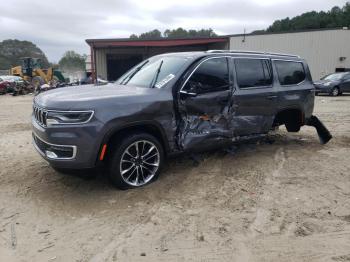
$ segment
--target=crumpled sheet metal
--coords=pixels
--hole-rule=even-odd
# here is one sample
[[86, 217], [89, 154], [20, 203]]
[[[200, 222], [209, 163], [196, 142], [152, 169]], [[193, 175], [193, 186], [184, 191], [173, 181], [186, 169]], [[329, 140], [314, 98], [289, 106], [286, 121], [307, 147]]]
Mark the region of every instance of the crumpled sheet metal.
[[208, 112], [211, 108], [212, 114], [208, 113], [198, 114], [199, 110], [198, 109], [197, 114], [191, 114], [185, 110], [184, 104], [180, 104], [180, 113], [182, 110], [181, 124], [180, 122], [177, 134], [177, 143], [181, 150], [190, 150], [193, 148], [199, 148], [204, 147], [209, 144], [218, 143], [228, 143], [232, 141], [237, 137], [241, 135], [256, 134], [267, 132], [271, 127], [273, 121], [273, 117], [261, 116], [262, 115], [250, 116], [239, 116], [233, 111], [231, 106], [227, 106], [219, 108], [217, 106], [216, 113], [212, 105], [208, 108]]

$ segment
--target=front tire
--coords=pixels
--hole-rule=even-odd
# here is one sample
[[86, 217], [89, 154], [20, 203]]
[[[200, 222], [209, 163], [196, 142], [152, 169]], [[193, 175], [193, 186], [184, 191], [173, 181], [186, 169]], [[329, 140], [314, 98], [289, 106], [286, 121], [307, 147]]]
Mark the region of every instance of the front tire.
[[121, 189], [136, 188], [144, 186], [154, 181], [159, 175], [164, 159], [164, 150], [158, 139], [151, 135], [146, 133], [135, 133], [123, 138], [119, 144], [114, 146], [114, 151], [109, 161], [109, 175], [111, 180], [117, 187]]
[[340, 91], [338, 87], [334, 87], [331, 92], [331, 96], [334, 96], [335, 97], [340, 95]]

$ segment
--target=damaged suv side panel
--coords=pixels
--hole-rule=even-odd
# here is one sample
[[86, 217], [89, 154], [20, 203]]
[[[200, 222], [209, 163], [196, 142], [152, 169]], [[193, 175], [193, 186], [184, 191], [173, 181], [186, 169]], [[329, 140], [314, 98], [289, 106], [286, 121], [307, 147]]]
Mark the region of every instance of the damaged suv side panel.
[[[202, 59], [195, 67], [180, 88], [178, 102], [181, 119], [177, 134], [178, 144], [181, 150], [199, 149], [213, 144], [230, 142], [234, 140], [238, 140], [242, 137], [268, 133], [272, 129], [277, 114], [285, 110], [296, 109], [300, 110], [298, 128], [304, 124], [304, 119], [311, 116], [313, 108], [313, 89], [311, 77], [306, 64], [302, 61], [284, 60], [273, 60], [267, 57], [237, 56], [223, 56], [217, 57], [213, 56]], [[279, 82], [276, 63], [280, 64], [287, 63], [289, 67], [280, 69], [285, 76], [288, 86]], [[300, 70], [291, 72], [297, 76], [288, 76], [288, 70], [291, 65]]]

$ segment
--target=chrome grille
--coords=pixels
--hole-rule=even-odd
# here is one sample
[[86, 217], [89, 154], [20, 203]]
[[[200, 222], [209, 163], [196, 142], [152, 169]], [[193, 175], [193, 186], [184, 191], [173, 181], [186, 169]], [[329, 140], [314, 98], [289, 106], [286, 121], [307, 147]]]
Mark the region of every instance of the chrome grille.
[[46, 127], [47, 111], [45, 109], [41, 108], [34, 104], [33, 107], [33, 114], [36, 121], [39, 125]]

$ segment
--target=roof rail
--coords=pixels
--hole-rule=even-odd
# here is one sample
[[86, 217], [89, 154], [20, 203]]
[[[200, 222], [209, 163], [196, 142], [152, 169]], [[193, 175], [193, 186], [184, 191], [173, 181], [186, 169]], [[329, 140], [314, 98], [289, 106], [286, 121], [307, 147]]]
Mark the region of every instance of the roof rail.
[[241, 54], [239, 53], [246, 54], [255, 54], [272, 55], [280, 56], [293, 57], [300, 58], [300, 56], [296, 55], [287, 54], [281, 53], [268, 52], [254, 51], [234, 50], [208, 50], [207, 53], [232, 53]]

